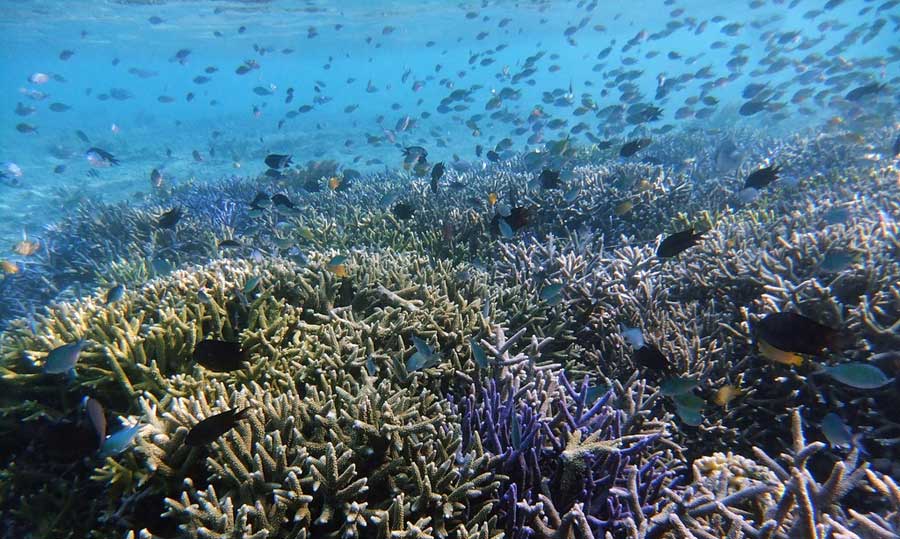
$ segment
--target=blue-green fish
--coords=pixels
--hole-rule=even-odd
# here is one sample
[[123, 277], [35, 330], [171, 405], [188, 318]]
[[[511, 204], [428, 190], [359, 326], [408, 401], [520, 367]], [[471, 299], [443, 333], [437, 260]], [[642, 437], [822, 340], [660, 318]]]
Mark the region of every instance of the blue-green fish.
[[327, 264], [327, 266], [332, 267], [339, 266], [343, 264], [347, 261], [348, 257], [344, 255], [337, 255], [330, 260]]
[[425, 341], [415, 336], [412, 336], [413, 343], [417, 351], [407, 360], [406, 367], [408, 372], [412, 372], [431, 367], [438, 363], [440, 358]]
[[486, 369], [490, 366], [489, 361], [483, 349], [477, 344], [473, 338], [469, 338], [469, 342], [472, 353], [473, 359], [479, 368]]
[[106, 438], [100, 448], [99, 453], [100, 457], [105, 457], [115, 455], [121, 453], [132, 444], [142, 425], [138, 424], [128, 428], [122, 429]]
[[513, 229], [511, 227], [506, 221], [505, 219], [501, 218], [498, 221], [498, 225], [501, 233], [503, 237], [509, 239], [513, 237], [514, 235]]
[[832, 447], [849, 447], [852, 443], [852, 436], [850, 430], [840, 417], [836, 413], [831, 412], [824, 417], [821, 424], [822, 431], [828, 441]]
[[702, 410], [705, 404], [705, 400], [689, 392], [684, 393], [673, 396], [673, 399], [677, 407], [698, 411]]
[[125, 287], [121, 284], [117, 284], [108, 290], [105, 300], [106, 305], [119, 301], [124, 295], [125, 291]]
[[255, 290], [259, 285], [261, 280], [261, 276], [254, 276], [247, 281], [243, 289], [244, 294], [249, 294]]
[[850, 362], [832, 366], [825, 366], [821, 368], [823, 372], [839, 382], [858, 389], [873, 389], [881, 387], [887, 384], [891, 381], [877, 366], [859, 362]]
[[839, 273], [850, 267], [856, 260], [856, 255], [850, 252], [841, 250], [828, 251], [819, 266], [822, 271], [829, 273]]
[[60, 374], [73, 372], [81, 351], [87, 346], [87, 341], [82, 339], [73, 343], [63, 345], [52, 350], [47, 356], [44, 367], [44, 372], [50, 374]]
[[543, 287], [540, 293], [540, 298], [545, 301], [551, 304], [557, 304], [561, 298], [561, 292], [565, 285], [561, 283], [555, 283]]
[[699, 426], [702, 422], [703, 418], [700, 410], [696, 410], [676, 405], [676, 412], [683, 422], [690, 426]]
[[696, 380], [685, 377], [676, 377], [663, 380], [660, 386], [661, 393], [666, 396], [672, 396], [681, 395], [690, 391], [698, 385]]
[[572, 187], [564, 194], [563, 198], [565, 202], [570, 203], [574, 202], [578, 197], [580, 193], [580, 187]]

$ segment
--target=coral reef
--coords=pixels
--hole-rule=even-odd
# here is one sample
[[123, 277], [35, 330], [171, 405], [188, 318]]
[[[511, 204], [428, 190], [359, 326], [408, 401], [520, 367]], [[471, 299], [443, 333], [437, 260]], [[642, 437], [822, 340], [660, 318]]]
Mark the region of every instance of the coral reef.
[[[891, 413], [899, 404], [896, 382], [876, 389], [854, 388], [825, 376], [823, 366], [865, 361], [898, 378], [900, 206], [897, 165], [869, 158], [837, 136], [760, 141], [741, 131], [660, 136], [640, 160], [609, 160], [609, 151], [569, 147], [563, 142], [476, 170], [449, 170], [436, 194], [424, 180], [401, 173], [366, 177], [327, 161], [288, 169], [281, 177], [225, 178], [217, 184], [187, 183], [153, 193], [143, 204], [106, 204], [88, 199], [38, 238], [45, 247], [0, 282], [0, 353], [3, 484], [0, 500], [11, 535], [42, 537], [341, 537], [386, 538], [665, 537], [878, 538], [896, 535], [900, 510], [897, 491], [899, 425]], [[757, 348], [753, 328], [767, 313], [802, 313], [853, 337], [846, 347], [792, 366], [766, 360]], [[140, 424], [132, 446], [100, 458], [88, 414], [78, 405], [86, 395], [105, 406], [111, 433]], [[247, 359], [237, 371], [214, 373], [192, 359], [195, 345], [206, 338], [238, 342]], [[205, 447], [183, 444], [192, 426], [218, 412], [247, 407], [249, 416]], [[784, 166], [783, 186], [746, 199], [738, 195], [747, 172], [773, 162]], [[672, 260], [654, 255], [659, 237], [691, 226], [705, 233], [699, 244]], [[71, 377], [42, 372], [49, 351], [84, 338], [87, 343]], [[722, 172], [713, 152], [724, 140], [747, 141], [736, 169]], [[847, 423], [852, 447], [822, 443], [828, 413]], [[563, 170], [564, 189], [544, 189], [534, 181], [544, 166]], [[158, 227], [159, 215], [177, 206], [184, 213], [174, 229]], [[639, 340], [660, 350], [662, 364], [643, 362]], [[106, 302], [112, 284], [125, 284], [123, 298]], [[519, 221], [510, 235], [499, 223], [514, 212]], [[392, 211], [400, 201], [414, 208], [410, 220]], [[287, 196], [291, 205], [272, 203], [273, 193]], [[683, 413], [686, 400], [697, 406], [695, 416]], [[687, 391], [669, 389], [673, 380], [688, 384]]]

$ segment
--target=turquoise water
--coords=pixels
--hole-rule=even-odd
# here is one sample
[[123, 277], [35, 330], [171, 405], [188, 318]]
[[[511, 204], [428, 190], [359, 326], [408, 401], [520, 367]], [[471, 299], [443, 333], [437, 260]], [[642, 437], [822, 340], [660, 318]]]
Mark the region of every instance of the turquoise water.
[[[583, 94], [589, 94], [599, 109], [619, 103], [620, 88], [603, 88], [622, 71], [641, 71], [632, 81], [646, 102], [662, 107], [664, 116], [656, 123], [626, 127], [645, 132], [664, 126], [701, 129], [763, 123], [772, 134], [798, 130], [847, 111], [826, 101], [791, 105], [790, 98], [799, 88], [830, 89], [836, 75], [810, 65], [811, 55], [852, 66], [851, 87], [868, 79], [885, 83], [898, 75], [897, 63], [882, 60], [896, 53], [896, 7], [876, 2], [844, 2], [808, 20], [804, 15], [819, 8], [817, 2], [759, 2], [757, 9], [744, 2], [684, 2], [668, 3], [641, 0], [627, 3], [547, 2], [486, 2], [482, 5], [444, 2], [73, 2], [5, 1], [0, 12], [1, 79], [5, 96], [0, 114], [0, 160], [21, 166], [21, 188], [2, 187], [2, 240], [20, 239], [22, 228], [36, 232], [68, 208], [59, 190], [117, 200], [148, 191], [150, 170], [159, 168], [168, 182], [208, 181], [226, 174], [254, 175], [266, 170], [260, 158], [269, 152], [293, 153], [295, 162], [326, 158], [365, 172], [398, 167], [400, 153], [384, 136], [391, 129], [398, 144], [428, 146], [431, 161], [476, 161], [474, 145], [490, 146], [509, 136], [516, 152], [539, 146], [512, 132], [541, 101], [542, 92], [560, 89], [574, 97], [572, 106], [543, 105], [547, 120], [564, 118], [569, 124], [558, 130], [543, 128], [543, 140], [559, 138], [581, 120], [598, 139], [622, 136], [622, 127], [588, 116], [572, 116]], [[734, 114], [743, 101], [741, 91], [751, 82], [781, 89], [775, 101], [787, 103], [780, 121]], [[702, 120], [674, 117], [686, 98], [708, 94], [719, 100], [713, 115]], [[103, 147], [122, 162], [91, 177], [84, 153], [89, 146]], [[509, 120], [491, 120], [484, 104], [505, 86], [521, 92], [518, 100], [505, 100], [499, 109], [510, 112]], [[661, 100], [653, 99], [660, 75], [673, 79], [705, 69], [709, 77], [690, 80]], [[438, 113], [436, 107], [452, 90], [476, 86], [464, 110]], [[527, 57], [543, 52], [534, 74], [513, 85], [506, 74], [519, 73]], [[251, 58], [260, 66], [244, 75], [235, 75], [235, 68]], [[746, 56], [746, 66], [734, 72], [724, 65], [734, 56]], [[859, 36], [836, 53], [827, 51], [854, 31]], [[795, 79], [808, 69], [824, 72], [804, 84]], [[33, 84], [27, 79], [36, 72], [52, 76], [46, 84]], [[767, 70], [774, 58], [787, 64], [775, 73], [752, 74]], [[414, 123], [406, 132], [396, 132], [397, 122], [408, 116]], [[101, 99], [113, 89], [124, 90], [126, 99]], [[737, 77], [703, 91], [702, 86], [732, 74]], [[486, 117], [476, 122], [478, 133], [464, 122], [477, 113]], [[24, 117], [15, 113], [17, 102], [35, 110]], [[886, 23], [876, 35], [867, 36], [868, 29], [879, 20]], [[771, 37], [792, 33], [777, 50]], [[21, 134], [15, 127], [23, 122], [38, 130]], [[172, 61], [180, 49], [191, 50], [183, 62]], [[253, 93], [256, 86], [273, 90], [269, 97]], [[47, 94], [39, 101], [23, 93], [29, 90]], [[71, 108], [57, 113], [48, 107], [57, 102]], [[285, 118], [304, 104], [313, 110]], [[734, 23], [741, 26], [732, 36], [722, 30]], [[295, 90], [292, 103], [285, 103], [287, 88]], [[76, 137], [76, 129], [89, 136], [90, 144]], [[623, 46], [638, 35], [636, 45], [623, 52]], [[199, 75], [211, 79], [202, 85], [192, 81]], [[367, 142], [367, 135], [382, 139], [377, 146]], [[612, 47], [605, 59], [595, 58], [607, 47]], [[66, 61], [59, 57], [64, 50], [73, 51]], [[671, 34], [652, 39], [669, 26]], [[572, 137], [589, 144], [583, 132]], [[565, 30], [576, 27], [571, 43]], [[377, 91], [365, 91], [370, 81]], [[203, 161], [191, 157], [196, 149]]]

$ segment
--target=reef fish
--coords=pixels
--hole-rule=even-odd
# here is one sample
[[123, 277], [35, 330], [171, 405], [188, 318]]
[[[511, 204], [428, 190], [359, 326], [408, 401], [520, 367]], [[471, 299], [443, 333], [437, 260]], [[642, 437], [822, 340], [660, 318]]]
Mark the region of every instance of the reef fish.
[[264, 160], [266, 165], [273, 169], [278, 169], [286, 167], [290, 165], [292, 156], [288, 155], [274, 154], [270, 154]]
[[647, 147], [651, 143], [651, 139], [647, 138], [643, 138], [626, 142], [620, 149], [619, 153], [620, 157], [628, 157], [632, 156], [641, 150]]
[[767, 167], [761, 168], [753, 172], [746, 178], [744, 188], [749, 188], [760, 189], [768, 185], [778, 179], [778, 174], [782, 168], [776, 165], [772, 165]]
[[781, 312], [779, 313], [770, 313], [754, 326], [758, 337], [776, 349], [788, 352], [810, 355], [820, 354], [825, 348], [840, 348], [844, 338], [838, 330], [821, 324], [809, 318], [794, 312]]
[[85, 157], [90, 165], [94, 167], [109, 167], [115, 165], [119, 165], [119, 161], [110, 153], [102, 149], [95, 147], [91, 147], [85, 152]]
[[892, 381], [877, 367], [866, 363], [857, 362], [841, 363], [834, 366], [825, 366], [821, 368], [823, 372], [839, 382], [858, 389], [875, 389], [884, 386]]
[[58, 374], [67, 373], [73, 371], [81, 351], [87, 346], [87, 341], [82, 339], [72, 343], [60, 346], [50, 351], [46, 359], [44, 367], [44, 372], [50, 374]]
[[105, 304], [109, 305], [120, 300], [124, 295], [125, 291], [125, 287], [121, 284], [117, 284], [108, 290], [105, 299]]
[[664, 372], [668, 370], [669, 364], [668, 360], [656, 346], [650, 343], [646, 343], [634, 352], [634, 362], [641, 367], [654, 372]]
[[217, 372], [227, 372], [239, 370], [244, 367], [244, 362], [249, 361], [249, 356], [247, 352], [242, 349], [240, 343], [226, 341], [213, 339], [207, 339], [197, 343], [193, 353], [193, 359], [202, 366], [210, 370]]
[[656, 252], [657, 257], [667, 258], [676, 256], [691, 247], [697, 244], [704, 234], [700, 233], [695, 234], [693, 227], [673, 234], [665, 238], [660, 244]]
[[180, 207], [176, 207], [161, 214], [157, 221], [158, 228], [167, 229], [174, 228], [182, 216], [182, 212]]
[[232, 409], [211, 416], [198, 422], [188, 433], [184, 441], [187, 446], [197, 447], [205, 445], [216, 440], [232, 428], [233, 428], [238, 421], [245, 419], [251, 409], [249, 407], [241, 410]]
[[135, 438], [140, 431], [141, 425], [134, 425], [134, 426], [122, 429], [111, 435], [106, 438], [101, 445], [99, 452], [99, 456], [104, 457], [122, 453], [126, 449], [132, 444]]

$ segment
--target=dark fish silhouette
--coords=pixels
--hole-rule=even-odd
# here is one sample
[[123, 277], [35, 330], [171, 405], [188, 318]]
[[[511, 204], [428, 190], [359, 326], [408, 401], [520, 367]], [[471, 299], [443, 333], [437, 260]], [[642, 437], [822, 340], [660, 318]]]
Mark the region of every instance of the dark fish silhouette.
[[663, 355], [657, 347], [651, 344], [647, 343], [635, 351], [634, 356], [634, 362], [641, 367], [658, 373], [667, 371], [669, 366], [667, 358]]
[[500, 161], [500, 157], [498, 153], [492, 150], [489, 150], [486, 154], [487, 159], [491, 161], [492, 162], [496, 162]]
[[845, 95], [845, 99], [849, 101], [856, 102], [860, 101], [868, 96], [877, 94], [886, 88], [886, 84], [878, 84], [877, 82], [874, 82], [858, 87], [852, 90]]
[[433, 166], [431, 173], [431, 183], [430, 185], [432, 192], [438, 192], [438, 183], [440, 179], [443, 175], [445, 170], [443, 162], [438, 162]]
[[182, 216], [182, 211], [180, 207], [176, 207], [163, 213], [159, 218], [157, 222], [158, 228], [169, 229], [174, 228]]
[[226, 341], [213, 339], [207, 339], [197, 343], [193, 353], [193, 358], [197, 363], [210, 370], [217, 372], [229, 372], [239, 370], [245, 366], [242, 364], [250, 359], [246, 351], [242, 350], [240, 343]]
[[185, 445], [195, 447], [202, 446], [216, 440], [232, 428], [233, 428], [238, 421], [245, 419], [251, 408], [245, 408], [239, 411], [232, 409], [209, 417], [196, 424], [189, 432], [184, 441]]
[[109, 166], [114, 165], [119, 165], [119, 161], [110, 153], [102, 149], [95, 147], [90, 147], [85, 154], [89, 161], [95, 161], [97, 164]]
[[695, 234], [693, 227], [689, 229], [670, 235], [661, 242], [657, 250], [656, 255], [662, 258], [674, 257], [689, 248], [697, 244], [704, 234], [702, 233]]
[[538, 178], [542, 189], [558, 189], [560, 186], [560, 172], [544, 168]]
[[295, 207], [294, 205], [286, 195], [278, 193], [272, 196], [271, 199], [273, 205], [278, 206], [285, 207], [291, 209]]
[[744, 103], [739, 109], [739, 114], [743, 116], [750, 116], [755, 114], [765, 109], [769, 101], [758, 101], [752, 100]]
[[619, 154], [622, 157], [628, 157], [632, 156], [641, 150], [647, 147], [651, 143], [651, 139], [647, 138], [642, 139], [638, 139], [626, 142], [621, 148]]
[[778, 179], [778, 174], [781, 169], [778, 165], [773, 165], [759, 169], [753, 172], [746, 178], [744, 188], [750, 188], [759, 189], [768, 185]]
[[395, 205], [392, 209], [392, 213], [399, 219], [403, 220], [407, 220], [411, 218], [414, 213], [414, 209], [408, 204], [404, 203], [400, 203]]
[[289, 155], [271, 154], [265, 158], [265, 164], [271, 168], [278, 169], [286, 167], [290, 165], [292, 156]]
[[838, 330], [824, 325], [802, 315], [792, 312], [770, 313], [755, 325], [756, 336], [778, 350], [802, 354], [813, 355], [819, 354], [826, 348], [841, 349], [849, 339]]

